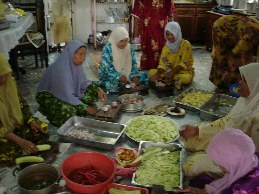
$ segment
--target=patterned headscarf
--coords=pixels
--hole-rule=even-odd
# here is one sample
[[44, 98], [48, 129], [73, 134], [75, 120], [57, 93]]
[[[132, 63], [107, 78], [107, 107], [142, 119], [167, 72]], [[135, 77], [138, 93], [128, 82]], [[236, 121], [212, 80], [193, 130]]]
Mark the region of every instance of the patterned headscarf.
[[73, 60], [74, 55], [77, 50], [81, 47], [86, 47], [83, 43], [77, 40], [72, 40], [65, 48], [61, 55], [58, 58], [50, 67], [48, 67], [40, 81], [38, 87], [37, 92], [44, 91], [48, 91], [61, 100], [70, 104], [74, 105], [78, 105], [82, 103], [80, 99], [82, 98], [83, 94], [86, 89], [91, 83], [91, 81], [87, 79], [86, 75], [82, 66], [82, 65], [78, 66], [74, 65]]
[[[13, 77], [9, 76], [4, 85], [0, 85], [0, 123], [3, 127], [3, 129], [4, 133], [10, 131], [14, 130], [16, 127], [20, 126], [23, 122], [23, 116], [21, 110], [18, 94], [16, 83]], [[0, 76], [5, 75], [12, 72], [6, 56], [4, 54], [0, 53]]]
[[[166, 44], [169, 48], [171, 51], [176, 52], [179, 50], [181, 41], [182, 39], [182, 35], [181, 28], [179, 24], [177, 22], [173, 21], [174, 22], [168, 22], [165, 27], [164, 32], [164, 36], [167, 41]], [[166, 31], [168, 31], [174, 35], [176, 40], [175, 41], [174, 43], [170, 43], [166, 37]]]
[[129, 41], [129, 34], [127, 30], [123, 27], [116, 27], [112, 32], [109, 38], [109, 42], [110, 42], [112, 46], [113, 64], [115, 69], [119, 72], [123, 74], [129, 79], [130, 74], [132, 69], [132, 59], [130, 49], [130, 43], [128, 43], [126, 47], [123, 49], [118, 48], [117, 44], [122, 40], [128, 38]]
[[258, 75], [259, 67], [259, 63], [251, 63], [244, 66], [239, 67], [240, 74], [245, 77], [247, 83], [250, 91], [250, 95], [246, 98], [242, 97], [239, 98], [235, 105], [232, 109], [230, 113], [230, 120], [226, 123], [225, 127], [228, 128], [232, 127], [241, 129], [245, 132], [250, 125], [251, 124], [248, 122], [252, 120], [247, 118], [252, 118], [258, 113], [259, 101], [259, 79]]
[[228, 188], [234, 182], [245, 175], [252, 170], [258, 165], [258, 159], [255, 154], [255, 146], [252, 139], [240, 130], [238, 129], [227, 129], [214, 136], [209, 145], [207, 149], [208, 154], [215, 163], [223, 167], [228, 171], [223, 178], [214, 181], [208, 185], [205, 186], [208, 193], [213, 194], [217, 194]]

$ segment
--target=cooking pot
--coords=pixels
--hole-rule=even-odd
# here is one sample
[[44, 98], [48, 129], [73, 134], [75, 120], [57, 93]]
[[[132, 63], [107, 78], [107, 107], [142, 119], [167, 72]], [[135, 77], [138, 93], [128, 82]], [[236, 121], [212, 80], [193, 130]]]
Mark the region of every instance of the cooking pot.
[[247, 11], [248, 13], [252, 13], [252, 14], [256, 13], [257, 2], [253, 1], [255, 2], [247, 2]]
[[233, 5], [233, 1], [235, 0], [221, 0], [221, 6], [232, 7]]
[[23, 169], [20, 173], [18, 177], [18, 183], [20, 190], [22, 194], [50, 194], [55, 192], [55, 187], [57, 182], [59, 178], [59, 174], [58, 170], [54, 167], [48, 164], [40, 163], [42, 164], [35, 164], [27, 167]]

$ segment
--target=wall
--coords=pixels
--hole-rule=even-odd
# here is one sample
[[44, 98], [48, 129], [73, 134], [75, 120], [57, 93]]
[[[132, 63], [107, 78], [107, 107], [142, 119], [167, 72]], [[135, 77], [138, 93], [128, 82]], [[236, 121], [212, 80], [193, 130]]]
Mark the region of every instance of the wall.
[[76, 0], [76, 1], [75, 5], [73, 2], [73, 6], [72, 8], [73, 12], [72, 16], [73, 38], [76, 39], [77, 39], [85, 43], [87, 43], [88, 36], [92, 33], [91, 26], [91, 0]]

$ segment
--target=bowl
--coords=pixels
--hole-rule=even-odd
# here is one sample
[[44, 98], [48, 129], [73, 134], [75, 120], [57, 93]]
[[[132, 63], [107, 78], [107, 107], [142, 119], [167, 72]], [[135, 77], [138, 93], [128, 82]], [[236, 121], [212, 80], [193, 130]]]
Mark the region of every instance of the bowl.
[[[61, 173], [69, 189], [76, 193], [93, 194], [99, 193], [101, 191], [105, 188], [107, 184], [112, 182], [115, 172], [115, 167], [114, 163], [111, 158], [103, 154], [96, 152], [80, 152], [73, 154], [66, 158], [63, 162], [61, 166]], [[105, 181], [97, 184], [89, 185], [79, 184], [75, 182], [74, 182], [68, 178], [71, 173], [78, 169], [82, 169], [86, 167], [90, 166], [97, 170], [102, 172], [102, 174], [106, 177]]]
[[137, 94], [126, 94], [122, 95], [118, 97], [118, 101], [124, 106], [122, 107], [125, 112], [137, 112], [143, 110], [144, 106], [144, 100], [142, 96]]
[[134, 160], [135, 160], [138, 155], [136, 150], [131, 148], [123, 147], [118, 147], [116, 150], [115, 157], [119, 164], [126, 163], [124, 164], [128, 164]]

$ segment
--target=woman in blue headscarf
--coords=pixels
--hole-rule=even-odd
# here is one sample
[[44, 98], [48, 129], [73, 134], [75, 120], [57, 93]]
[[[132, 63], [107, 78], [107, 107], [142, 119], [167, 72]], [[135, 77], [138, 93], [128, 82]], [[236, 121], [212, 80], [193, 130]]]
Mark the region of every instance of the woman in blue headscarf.
[[151, 76], [151, 80], [154, 81], [164, 79], [167, 84], [175, 84], [176, 88], [180, 89], [182, 85], [191, 84], [194, 76], [193, 59], [192, 45], [186, 40], [182, 39], [182, 34], [180, 25], [176, 22], [169, 22], [165, 27], [164, 36], [167, 41], [162, 50], [159, 63], [157, 69], [153, 69], [149, 70], [149, 75]]
[[76, 40], [72, 40], [65, 48], [61, 55], [58, 58], [45, 72], [39, 83], [37, 90], [36, 99], [40, 106], [40, 110], [45, 114], [50, 122], [57, 126], [63, 125], [62, 124], [71, 117], [77, 115], [81, 116], [86, 114], [95, 115], [97, 109], [92, 106], [89, 106], [99, 99], [104, 100], [106, 99], [106, 95], [103, 90], [94, 83], [87, 79], [86, 75], [84, 72], [82, 64], [84, 62], [86, 54], [86, 46], [81, 42]]

